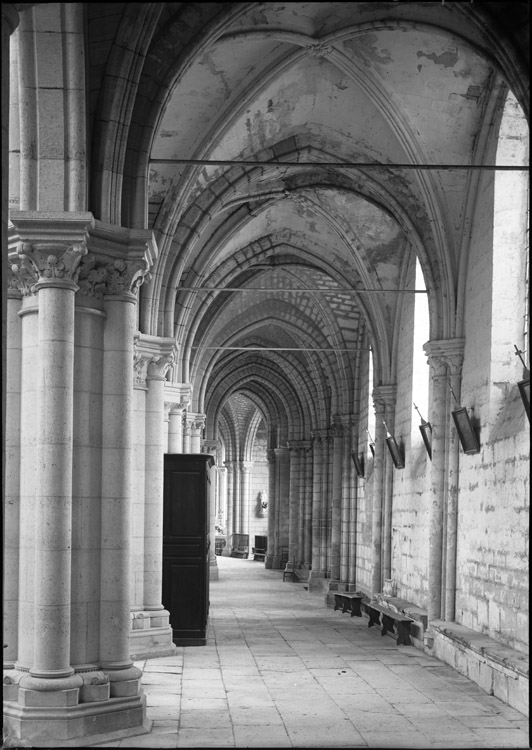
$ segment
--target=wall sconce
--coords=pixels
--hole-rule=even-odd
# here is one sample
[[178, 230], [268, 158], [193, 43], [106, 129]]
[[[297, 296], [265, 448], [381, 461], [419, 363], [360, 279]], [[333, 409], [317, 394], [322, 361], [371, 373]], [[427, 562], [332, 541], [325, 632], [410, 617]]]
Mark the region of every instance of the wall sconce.
[[387, 434], [386, 441], [392, 460], [396, 469], [401, 469], [405, 467], [404, 458], [395, 438], [389, 432], [386, 424], [383, 419], [383, 421]]
[[364, 463], [362, 455], [358, 455], [354, 452], [352, 452], [351, 455], [355, 468], [357, 476], [363, 478], [364, 476]]
[[[451, 412], [452, 417], [456, 427], [463, 450], [465, 454], [474, 454], [480, 452], [480, 446], [477, 435], [470, 420], [467, 408], [459, 406], [459, 408]], [[458, 401], [450, 384], [449, 388], [457, 404]]]
[[369, 444], [368, 444], [373, 457], [375, 457], [375, 444], [373, 439], [371, 435], [367, 429], [366, 429], [369, 439]]
[[520, 359], [524, 367], [523, 380], [519, 381], [517, 384], [529, 422], [530, 420], [530, 373], [526, 365], [522, 356], [522, 351], [518, 349], [514, 343], [515, 353]]
[[451, 412], [460, 440], [464, 453], [469, 454], [474, 454], [480, 452], [480, 447], [478, 439], [470, 420], [466, 407], [462, 407]]
[[421, 419], [421, 425], [419, 425], [419, 429], [427, 452], [429, 456], [430, 460], [432, 460], [432, 430], [431, 423], [424, 420], [418, 408], [414, 402], [414, 407], [418, 413]]

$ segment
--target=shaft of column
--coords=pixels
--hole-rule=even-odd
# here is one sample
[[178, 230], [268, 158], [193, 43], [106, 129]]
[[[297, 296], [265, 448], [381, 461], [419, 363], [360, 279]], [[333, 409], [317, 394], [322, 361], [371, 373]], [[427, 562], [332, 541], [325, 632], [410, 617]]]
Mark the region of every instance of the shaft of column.
[[35, 566], [35, 620], [39, 625], [34, 642], [34, 663], [30, 672], [32, 676], [45, 678], [66, 677], [74, 673], [70, 663], [72, 504], [73, 400], [74, 324], [74, 296], [77, 286], [66, 278], [60, 286], [48, 286], [44, 281], [39, 291], [39, 390], [40, 396], [39, 413], [38, 479], [36, 501]]
[[320, 549], [321, 569], [326, 576], [330, 570], [330, 549], [331, 515], [332, 511], [331, 502], [333, 459], [333, 453], [332, 436], [329, 429], [325, 430], [322, 459], [321, 507], [320, 520]]
[[191, 453], [191, 424], [185, 412], [183, 419], [183, 453], [187, 454]]
[[4, 655], [4, 668], [12, 668], [17, 658], [18, 646], [18, 610], [19, 588], [20, 504], [21, 477], [20, 472], [21, 442], [21, 386], [22, 366], [21, 337], [22, 326], [19, 314], [21, 306], [21, 293], [11, 287], [8, 291], [6, 328], [7, 332], [7, 365], [4, 370], [6, 389], [5, 430], [5, 465], [4, 542], [4, 619], [3, 623]]
[[183, 409], [176, 407], [171, 407], [169, 414], [168, 452], [174, 454], [179, 453], [183, 453]]
[[313, 441], [313, 485], [312, 508], [312, 557], [311, 564], [313, 573], [322, 572], [322, 564], [320, 542], [321, 518], [322, 494], [323, 445], [321, 437], [315, 437]]
[[340, 424], [335, 426], [332, 441], [332, 489], [331, 512], [331, 533], [330, 556], [330, 575], [332, 580], [340, 580], [340, 556], [341, 534], [342, 510], [342, 490], [344, 430]]
[[250, 500], [249, 496], [250, 492], [250, 481], [252, 465], [251, 462], [242, 462], [240, 466], [241, 475], [240, 492], [240, 533], [249, 533], [248, 515], [250, 504]]
[[[447, 451], [448, 469], [447, 492], [447, 544], [444, 607], [444, 617], [446, 621], [454, 621], [455, 617], [456, 597], [456, 569], [457, 547], [458, 513], [459, 469], [460, 456], [459, 451], [459, 441], [450, 413], [447, 413]], [[462, 354], [461, 353], [451, 358], [450, 367], [450, 381], [451, 387], [457, 398], [460, 399]]]
[[20, 483], [20, 502], [19, 531], [20, 556], [19, 585], [17, 666], [28, 672], [33, 662], [33, 646], [36, 623], [34, 612], [35, 585], [34, 580], [35, 555], [34, 548], [35, 524], [35, 509], [37, 485], [37, 465], [38, 439], [35, 416], [35, 409], [39, 402], [38, 384], [34, 374], [38, 369], [39, 358], [38, 345], [38, 310], [35, 297], [24, 297], [21, 313], [22, 343], [21, 386]]
[[268, 522], [267, 545], [267, 553], [265, 561], [265, 568], [272, 568], [274, 556], [278, 555], [278, 542], [275, 525], [276, 511], [276, 458], [274, 449], [267, 449], [268, 471], [268, 493], [269, 497], [268, 508]]
[[312, 511], [313, 489], [313, 457], [312, 444], [310, 443], [306, 452], [305, 467], [305, 481], [304, 492], [305, 490], [304, 505], [305, 509], [304, 514], [304, 564], [310, 567], [312, 556]]
[[[102, 452], [100, 446], [102, 423], [102, 348], [105, 317], [101, 310], [79, 304], [86, 299], [78, 294], [75, 312], [74, 397], [73, 470], [72, 492], [73, 496], [72, 527], [72, 603], [71, 656], [72, 664], [76, 670], [96, 669], [99, 664], [98, 620], [100, 593], [101, 479]], [[87, 631], [94, 635], [87, 639]]]
[[343, 451], [342, 460], [341, 485], [341, 505], [340, 558], [340, 580], [344, 582], [354, 582], [349, 577], [350, 532], [351, 516], [351, 499], [353, 494], [351, 485], [352, 467], [352, 462], [350, 457], [352, 441], [352, 430], [350, 417], [343, 418], [343, 440], [342, 447]]
[[231, 548], [231, 538], [234, 532], [235, 534], [234, 520], [233, 497], [233, 486], [234, 482], [233, 463], [232, 461], [226, 461], [226, 493], [226, 529], [227, 537], [226, 552], [229, 556]]
[[382, 516], [383, 508], [384, 472], [384, 451], [387, 450], [385, 443], [385, 429], [382, 421], [384, 414], [384, 405], [378, 402], [375, 404], [376, 420], [373, 495], [372, 528], [372, 594], [382, 592], [382, 538], [383, 520]]
[[171, 366], [170, 358], [163, 357], [148, 364], [146, 404], [146, 447], [144, 521], [144, 595], [143, 610], [164, 610], [162, 603], [162, 544], [163, 522], [164, 434], [164, 387], [166, 370]]
[[433, 620], [441, 619], [442, 611], [442, 571], [443, 535], [443, 511], [445, 484], [445, 471], [446, 431], [448, 419], [447, 411], [448, 397], [447, 369], [444, 363], [432, 357], [430, 363], [432, 387], [431, 415], [432, 419], [432, 453], [429, 516], [429, 552], [428, 575], [428, 617], [429, 623]]
[[299, 510], [300, 458], [300, 449], [298, 446], [290, 447], [289, 460], [289, 542], [288, 562], [294, 567], [297, 554], [299, 522]]
[[[388, 448], [386, 448], [385, 457], [383, 497], [383, 579], [390, 579], [392, 576], [392, 524], [393, 502], [393, 475], [394, 469], [391, 457], [388, 453]], [[388, 427], [393, 431], [393, 427], [395, 419], [395, 397], [392, 401], [387, 399], [385, 407], [385, 420]]]
[[110, 295], [105, 298], [105, 310], [107, 314], [104, 342], [103, 371], [103, 405], [102, 508], [101, 567], [100, 652], [101, 663], [104, 670], [128, 671], [132, 664], [129, 649], [130, 617], [130, 593], [129, 589], [131, 504], [132, 435], [134, 338], [136, 297], [131, 293], [125, 292], [121, 295]]

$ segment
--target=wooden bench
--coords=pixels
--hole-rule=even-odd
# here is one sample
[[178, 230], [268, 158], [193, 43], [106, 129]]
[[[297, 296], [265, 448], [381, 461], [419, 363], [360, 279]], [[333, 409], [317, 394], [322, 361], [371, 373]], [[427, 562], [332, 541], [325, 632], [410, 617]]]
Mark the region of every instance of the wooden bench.
[[355, 616], [362, 617], [361, 602], [363, 598], [362, 594], [343, 592], [334, 592], [335, 602], [334, 611], [341, 608], [343, 613], [350, 612], [351, 617]]
[[387, 608], [378, 605], [374, 603], [366, 603], [364, 605], [369, 617], [368, 627], [375, 625], [380, 625], [381, 629], [381, 635], [383, 636], [390, 632], [394, 633], [394, 626], [395, 624], [397, 635], [397, 645], [412, 645], [410, 637], [410, 628], [411, 624], [414, 620], [411, 618]]

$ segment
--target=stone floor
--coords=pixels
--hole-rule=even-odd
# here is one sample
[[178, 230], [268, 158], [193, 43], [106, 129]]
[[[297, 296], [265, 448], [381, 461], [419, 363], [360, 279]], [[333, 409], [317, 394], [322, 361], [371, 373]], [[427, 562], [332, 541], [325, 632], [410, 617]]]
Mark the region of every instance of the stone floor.
[[211, 583], [208, 640], [207, 646], [180, 648], [175, 656], [138, 662], [144, 670], [143, 682], [152, 726], [151, 733], [99, 742], [97, 747], [174, 748], [188, 747], [245, 748], [341, 748], [529, 748], [529, 726], [526, 717], [485, 692], [453, 669], [413, 647], [397, 646], [390, 636], [382, 638], [376, 628], [367, 629], [367, 617], [358, 618], [325, 608], [322, 595], [310, 594], [298, 583], [282, 582], [282, 571], [266, 570], [261, 562], [219, 557], [219, 580]]

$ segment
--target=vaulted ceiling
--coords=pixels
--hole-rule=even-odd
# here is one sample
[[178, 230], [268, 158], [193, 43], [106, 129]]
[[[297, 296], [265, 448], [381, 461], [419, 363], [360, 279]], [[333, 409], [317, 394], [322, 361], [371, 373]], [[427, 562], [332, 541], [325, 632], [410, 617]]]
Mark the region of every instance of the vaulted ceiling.
[[92, 210], [102, 219], [153, 230], [160, 251], [152, 281], [142, 295], [141, 326], [146, 333], [176, 337], [181, 351], [176, 380], [194, 383], [194, 408], [208, 413], [212, 435], [219, 415], [231, 393], [246, 392], [277, 426], [277, 436], [301, 438], [336, 415], [356, 412], [360, 359], [372, 347], [379, 382], [394, 382], [394, 337], [406, 285], [417, 257], [425, 274], [433, 337], [455, 336], [456, 297], [476, 172], [462, 167], [489, 162], [494, 126], [508, 88], [526, 62], [516, 53], [503, 70], [493, 55], [494, 30], [498, 23], [501, 50], [506, 35], [526, 17], [525, 3], [474, 4], [429, 2], [267, 3], [89, 3], [88, 18], [93, 155]]

